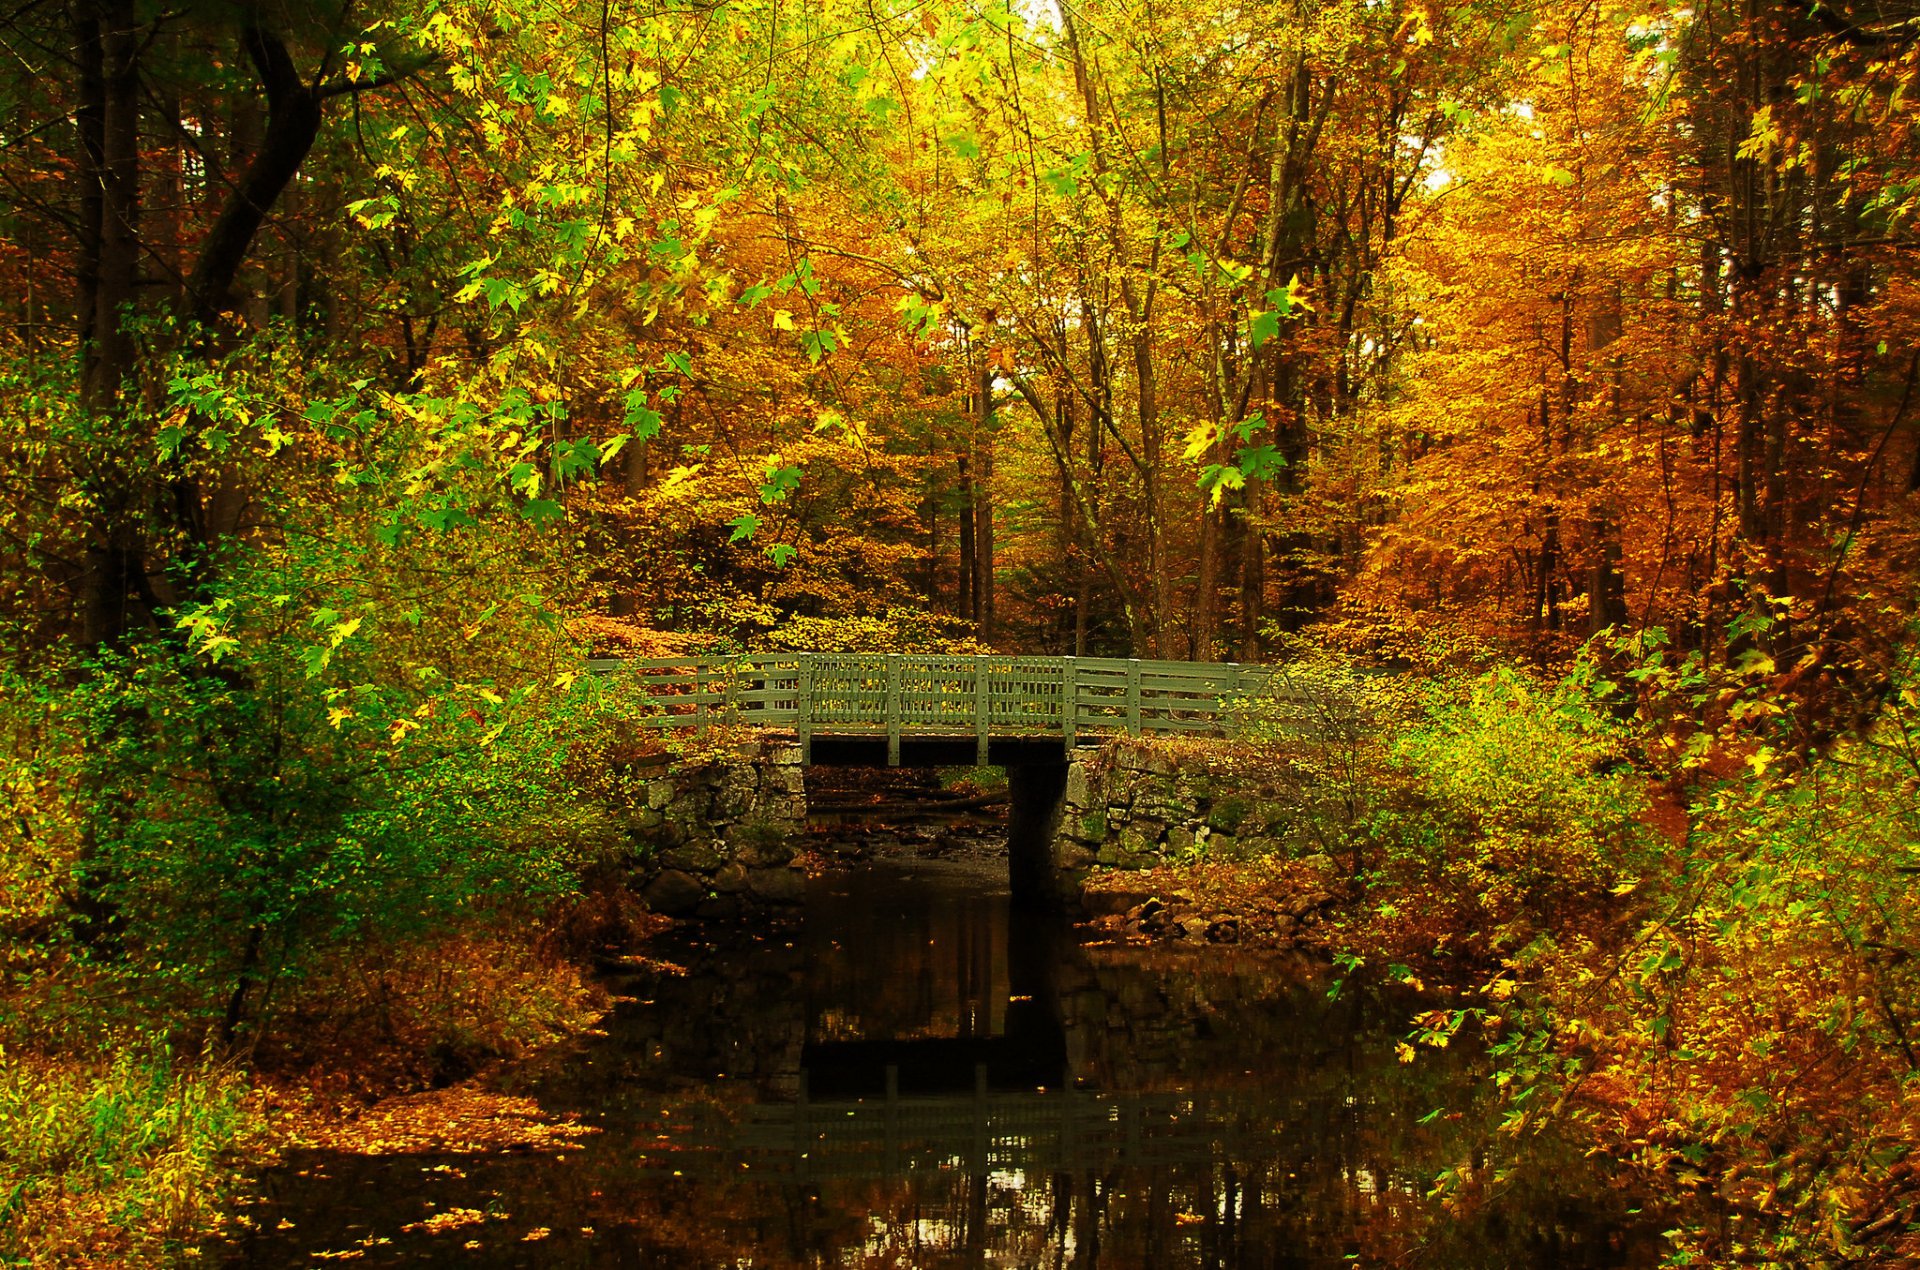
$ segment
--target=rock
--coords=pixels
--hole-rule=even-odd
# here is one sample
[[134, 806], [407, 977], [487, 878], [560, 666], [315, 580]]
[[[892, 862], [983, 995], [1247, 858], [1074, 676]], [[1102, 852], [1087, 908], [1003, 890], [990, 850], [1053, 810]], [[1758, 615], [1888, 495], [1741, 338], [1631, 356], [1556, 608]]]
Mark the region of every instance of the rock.
[[1065, 783], [1063, 799], [1067, 806], [1076, 809], [1085, 809], [1091, 801], [1090, 788], [1086, 764], [1076, 762], [1069, 765]]
[[1212, 921], [1205, 927], [1205, 937], [1208, 942], [1219, 944], [1237, 944], [1240, 940], [1240, 926], [1237, 919], [1228, 917]]
[[1336, 867], [1331, 857], [1323, 853], [1317, 853], [1303, 857], [1299, 863], [1325, 876], [1333, 876]]
[[1185, 933], [1185, 927], [1178, 919], [1179, 915], [1157, 898], [1151, 898], [1129, 912], [1129, 921], [1142, 934], [1147, 936], [1176, 938]]
[[757, 898], [769, 903], [782, 904], [798, 903], [804, 897], [805, 877], [799, 870], [783, 867], [751, 869], [747, 871], [748, 890]]
[[1207, 813], [1209, 826], [1214, 830], [1229, 833], [1237, 831], [1246, 820], [1252, 807], [1252, 801], [1244, 795], [1230, 795], [1215, 801]]
[[1166, 843], [1169, 854], [1190, 855], [1196, 844], [1196, 838], [1192, 829], [1177, 825], [1167, 829]]
[[743, 842], [735, 847], [734, 857], [752, 869], [775, 868], [783, 867], [791, 861], [797, 850], [791, 841], [783, 837], [755, 834], [750, 841]]
[[656, 810], [662, 810], [668, 807], [674, 800], [677, 792], [672, 781], [664, 779], [650, 781], [647, 788], [647, 807]]
[[712, 889], [723, 894], [736, 894], [748, 888], [748, 876], [746, 868], [737, 861], [731, 861], [724, 864], [714, 873], [710, 884]]
[[681, 916], [693, 912], [707, 896], [707, 888], [699, 879], [683, 871], [670, 869], [659, 874], [643, 888], [642, 895], [651, 910], [669, 916]]
[[1052, 855], [1052, 860], [1055, 868], [1064, 870], [1085, 868], [1095, 862], [1095, 853], [1086, 845], [1070, 838], [1056, 842]]
[[665, 869], [701, 874], [711, 874], [725, 862], [725, 857], [709, 842], [693, 842], [661, 852], [659, 859]]

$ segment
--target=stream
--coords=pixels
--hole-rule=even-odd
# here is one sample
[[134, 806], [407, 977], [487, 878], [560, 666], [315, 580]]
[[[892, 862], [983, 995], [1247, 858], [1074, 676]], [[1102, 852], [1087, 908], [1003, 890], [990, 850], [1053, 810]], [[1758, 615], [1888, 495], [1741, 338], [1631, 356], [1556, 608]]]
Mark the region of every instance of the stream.
[[594, 1128], [568, 1149], [368, 1156], [302, 1149], [259, 1178], [251, 1225], [223, 1249], [230, 1266], [377, 1265], [492, 1267], [1329, 1267], [1359, 1265], [1614, 1267], [1657, 1263], [1657, 1227], [1575, 1150], [1546, 1139], [1472, 1218], [1454, 1219], [1425, 1197], [1436, 1174], [1487, 1138], [1484, 1062], [1462, 1048], [1396, 1060], [1416, 1000], [1401, 989], [1345, 987], [1332, 996], [1327, 971], [1312, 961], [1227, 949], [1191, 951], [1086, 944], [1065, 921], [1010, 906], [1003, 861], [880, 859], [812, 879], [796, 923], [780, 931], [674, 931], [643, 950], [686, 973], [634, 969], [613, 977], [620, 999], [598, 1035], [497, 1078], [494, 1086]]

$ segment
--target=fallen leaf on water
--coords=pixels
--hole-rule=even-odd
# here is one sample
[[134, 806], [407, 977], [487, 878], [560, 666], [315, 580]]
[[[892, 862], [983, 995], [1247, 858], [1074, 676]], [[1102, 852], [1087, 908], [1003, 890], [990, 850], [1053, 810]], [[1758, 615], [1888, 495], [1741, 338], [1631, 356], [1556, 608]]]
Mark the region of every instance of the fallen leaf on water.
[[443, 1211], [421, 1221], [407, 1224], [401, 1228], [403, 1232], [411, 1233], [417, 1231], [436, 1234], [487, 1221], [486, 1215], [478, 1210], [458, 1207]]
[[[579, 1149], [578, 1138], [599, 1132], [598, 1128], [548, 1114], [532, 1099], [458, 1087], [386, 1099], [349, 1122], [325, 1121], [307, 1126], [299, 1144], [363, 1155], [393, 1155], [444, 1151], [481, 1152], [508, 1149]], [[426, 1170], [459, 1177], [465, 1174], [456, 1167], [441, 1165]]]

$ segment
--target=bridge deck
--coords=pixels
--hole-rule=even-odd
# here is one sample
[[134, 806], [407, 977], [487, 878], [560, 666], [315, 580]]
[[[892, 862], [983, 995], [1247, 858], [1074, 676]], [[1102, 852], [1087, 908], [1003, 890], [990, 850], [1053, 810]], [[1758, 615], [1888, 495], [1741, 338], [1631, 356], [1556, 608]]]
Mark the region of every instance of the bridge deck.
[[816, 738], [883, 740], [889, 765], [900, 764], [902, 742], [913, 738], [974, 743], [975, 761], [986, 764], [994, 740], [1051, 739], [1068, 747], [1109, 734], [1180, 733], [1224, 734], [1232, 730], [1235, 703], [1255, 695], [1278, 696], [1274, 668], [1233, 664], [1076, 657], [932, 656], [889, 654], [762, 654], [731, 657], [600, 660], [589, 663], [595, 672], [624, 679], [654, 698], [660, 709], [644, 726], [705, 728], [719, 720], [794, 729], [809, 763]]

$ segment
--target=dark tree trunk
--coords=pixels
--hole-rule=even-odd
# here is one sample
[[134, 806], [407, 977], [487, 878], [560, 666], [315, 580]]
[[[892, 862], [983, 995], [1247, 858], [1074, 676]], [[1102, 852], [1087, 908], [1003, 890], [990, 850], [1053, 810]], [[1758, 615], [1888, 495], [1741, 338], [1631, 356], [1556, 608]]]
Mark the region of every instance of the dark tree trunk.
[[267, 216], [296, 176], [318, 136], [322, 118], [323, 95], [305, 83], [280, 37], [259, 27], [247, 27], [241, 41], [260, 78], [268, 100], [268, 119], [262, 143], [209, 231], [187, 283], [196, 319], [211, 327], [235, 302], [232, 288]]
[[980, 640], [990, 642], [995, 634], [995, 578], [994, 512], [991, 486], [994, 466], [993, 395], [994, 372], [983, 364], [975, 384], [976, 424], [974, 431], [978, 466], [973, 493], [972, 513], [974, 521], [973, 539], [975, 571], [973, 581], [974, 616]]
[[121, 436], [121, 399], [135, 368], [135, 347], [128, 321], [139, 294], [139, 197], [140, 39], [132, 0], [88, 0], [74, 7], [82, 82], [78, 122], [82, 192], [81, 263], [82, 334], [79, 404], [94, 420], [98, 436], [82, 478], [96, 509], [79, 596], [82, 640], [91, 648], [118, 642], [129, 629], [146, 589], [139, 519], [143, 510]]

